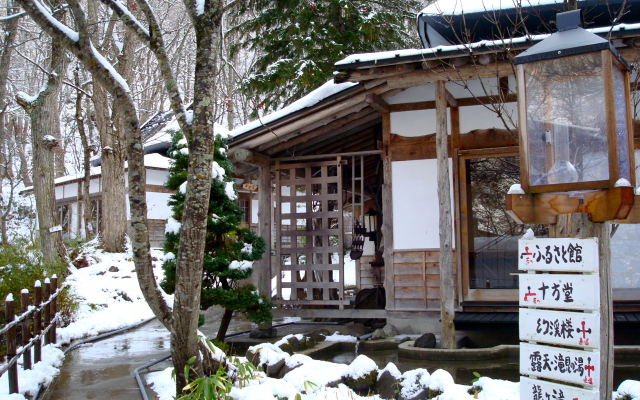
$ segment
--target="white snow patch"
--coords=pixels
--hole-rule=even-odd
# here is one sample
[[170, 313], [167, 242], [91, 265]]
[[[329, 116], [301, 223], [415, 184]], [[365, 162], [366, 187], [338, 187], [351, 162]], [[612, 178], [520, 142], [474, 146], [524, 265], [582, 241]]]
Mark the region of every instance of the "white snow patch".
[[186, 147], [184, 147], [179, 149], [180, 154], [187, 155], [189, 154], [189, 149]]
[[109, 73], [112, 77], [120, 86], [125, 92], [130, 92], [130, 88], [125, 80], [115, 69], [112, 64], [105, 59], [99, 51], [94, 47], [92, 43], [90, 43], [91, 49], [93, 55], [97, 60]]
[[454, 385], [454, 380], [450, 373], [442, 369], [438, 369], [432, 373], [430, 377], [428, 386], [431, 390], [445, 392], [450, 386]]
[[163, 261], [167, 261], [174, 260], [176, 258], [174, 253], [170, 252], [166, 252], [163, 257]]
[[166, 221], [165, 228], [165, 233], [179, 233], [179, 231], [181, 227], [181, 223], [171, 217]]
[[269, 123], [277, 120], [302, 109], [310, 107], [335, 94], [345, 90], [357, 84], [349, 82], [337, 84], [336, 85], [332, 79], [310, 93], [306, 96], [279, 110], [243, 126], [236, 128], [228, 134], [233, 137], [260, 127]]
[[624, 380], [619, 386], [617, 392], [617, 396], [614, 396], [614, 399], [627, 395], [631, 396], [634, 400], [640, 398], [640, 381], [628, 380]]
[[186, 181], [182, 183], [179, 188], [179, 192], [183, 194], [186, 194], [187, 186], [188, 181]]
[[354, 360], [348, 367], [345, 371], [345, 375], [347, 375], [354, 379], [364, 377], [373, 371], [377, 371], [377, 366], [375, 362], [370, 358], [362, 354], [357, 356]]
[[235, 260], [230, 263], [229, 268], [230, 269], [243, 271], [252, 268], [253, 261], [245, 261], [247, 260], [239, 261]]
[[225, 191], [225, 193], [229, 199], [234, 200], [238, 199], [237, 198], [237, 194], [235, 190], [234, 183], [235, 182], [226, 182]]
[[530, 228], [528, 228], [524, 235], [523, 234], [522, 239], [531, 240], [531, 239], [535, 239], [535, 235], [533, 230]]
[[8, 380], [5, 375], [0, 382], [0, 399], [25, 399], [24, 394], [31, 396], [35, 395], [40, 384], [49, 385], [58, 374], [64, 355], [62, 351], [52, 345], [42, 346], [41, 361], [33, 365], [33, 369], [29, 370], [24, 370], [21, 363], [18, 366], [18, 378], [20, 394], [9, 395]]
[[338, 332], [334, 332], [334, 334], [327, 336], [325, 340], [331, 342], [357, 342], [357, 337], [348, 335], [343, 335]]
[[46, 135], [43, 137], [43, 141], [46, 142], [56, 142], [57, 140], [54, 136], [50, 135]]
[[155, 398], [159, 400], [171, 400], [175, 399], [175, 380], [173, 376], [173, 368], [167, 368], [164, 370], [155, 372], [151, 372], [145, 375], [145, 379], [149, 386], [159, 395]]
[[224, 177], [226, 172], [225, 171], [216, 161], [212, 161], [212, 179], [217, 179], [222, 180]]
[[524, 190], [522, 189], [521, 184], [512, 184], [508, 191], [508, 194], [525, 194]]
[[615, 187], [632, 187], [631, 183], [626, 179], [625, 178], [621, 178], [617, 180], [614, 186]]
[[402, 374], [395, 364], [391, 362], [389, 362], [383, 369], [379, 371], [379, 377], [386, 371], [388, 371], [391, 375], [393, 377], [397, 379], [401, 379]]

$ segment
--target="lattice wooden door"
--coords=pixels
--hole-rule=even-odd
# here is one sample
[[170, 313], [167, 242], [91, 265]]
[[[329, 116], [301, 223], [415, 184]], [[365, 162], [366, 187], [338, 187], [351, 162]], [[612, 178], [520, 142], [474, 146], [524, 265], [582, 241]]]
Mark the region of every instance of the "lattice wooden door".
[[276, 296], [276, 303], [293, 306], [300, 305], [336, 305], [343, 309], [344, 303], [344, 281], [342, 191], [342, 164], [341, 157], [328, 161], [314, 161], [286, 164], [278, 162], [275, 166], [276, 186], [276, 211], [275, 215], [277, 264], [278, 268]]

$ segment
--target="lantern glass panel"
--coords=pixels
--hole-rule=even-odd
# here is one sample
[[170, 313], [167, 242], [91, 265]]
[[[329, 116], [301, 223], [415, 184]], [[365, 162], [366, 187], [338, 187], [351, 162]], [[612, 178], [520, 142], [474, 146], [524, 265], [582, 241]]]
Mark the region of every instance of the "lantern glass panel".
[[525, 65], [527, 124], [527, 137], [529, 152], [529, 181], [532, 186], [552, 184], [567, 184], [579, 182], [608, 180], [609, 176], [602, 58], [600, 52], [544, 61]]
[[614, 61], [612, 68], [613, 76], [614, 102], [615, 108], [616, 131], [618, 158], [619, 178], [624, 178], [631, 182], [631, 173], [629, 155], [629, 150], [627, 116], [627, 108], [625, 82], [624, 74]]

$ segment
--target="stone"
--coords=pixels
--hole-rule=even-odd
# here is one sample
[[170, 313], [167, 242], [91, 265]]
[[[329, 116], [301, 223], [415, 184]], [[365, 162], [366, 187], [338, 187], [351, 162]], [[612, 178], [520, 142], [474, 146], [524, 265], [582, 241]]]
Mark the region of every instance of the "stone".
[[256, 329], [252, 330], [249, 334], [250, 338], [257, 339], [267, 339], [272, 338], [277, 336], [277, 329], [273, 328], [268, 328], [270, 329]]
[[108, 270], [110, 272], [119, 272], [119, 268], [115, 266], [111, 266]]
[[436, 346], [436, 338], [434, 334], [432, 333], [426, 333], [421, 336], [415, 340], [414, 345], [414, 347], [419, 348], [435, 348]]
[[378, 377], [376, 385], [377, 393], [381, 399], [396, 399], [397, 396], [400, 390], [400, 380], [393, 376], [391, 372], [385, 369]]
[[304, 350], [304, 346], [298, 338], [294, 336], [287, 338], [288, 343], [290, 344], [293, 351], [294, 352], [298, 352]]
[[245, 358], [255, 366], [259, 368], [260, 358], [259, 352], [257, 352], [253, 350], [247, 350], [245, 354]]
[[271, 365], [266, 365], [265, 370], [266, 373], [268, 377], [274, 378], [278, 377], [284, 366], [286, 361], [282, 359]]
[[385, 332], [382, 330], [384, 329], [376, 329], [372, 334], [371, 339], [374, 340], [386, 339], [387, 338]]
[[398, 334], [397, 330], [395, 326], [391, 324], [386, 324], [383, 328], [383, 330], [386, 336], [386, 338], [389, 338], [397, 336]]
[[378, 372], [377, 370], [372, 370], [363, 376], [356, 378], [350, 376], [346, 376], [344, 379], [347, 386], [357, 392], [363, 393], [367, 392], [375, 386], [377, 380]]
[[279, 347], [282, 351], [286, 352], [291, 355], [292, 353], [293, 355], [294, 351], [292, 345], [288, 342], [287, 342], [279, 345]]
[[365, 335], [367, 332], [365, 325], [360, 323], [354, 323], [338, 327], [337, 330], [340, 334], [345, 335], [353, 336], [357, 337]]
[[317, 329], [307, 334], [308, 337], [313, 340], [317, 343], [319, 343], [325, 340], [327, 336], [330, 336], [330, 332], [328, 330], [324, 329]]

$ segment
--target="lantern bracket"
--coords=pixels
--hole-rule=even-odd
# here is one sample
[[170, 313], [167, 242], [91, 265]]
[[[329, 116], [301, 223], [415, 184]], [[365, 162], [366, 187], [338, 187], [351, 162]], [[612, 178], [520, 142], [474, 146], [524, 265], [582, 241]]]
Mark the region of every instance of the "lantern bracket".
[[520, 194], [507, 194], [506, 199], [506, 211], [518, 224], [555, 224], [557, 216], [561, 214], [582, 213], [588, 213], [592, 222], [601, 222], [615, 220], [625, 220], [636, 203], [640, 205], [640, 201], [634, 202], [634, 187], [615, 187], [609, 189], [571, 193], [542, 193]]

